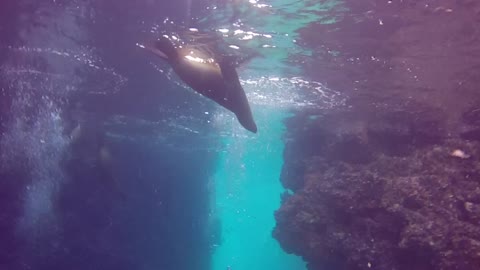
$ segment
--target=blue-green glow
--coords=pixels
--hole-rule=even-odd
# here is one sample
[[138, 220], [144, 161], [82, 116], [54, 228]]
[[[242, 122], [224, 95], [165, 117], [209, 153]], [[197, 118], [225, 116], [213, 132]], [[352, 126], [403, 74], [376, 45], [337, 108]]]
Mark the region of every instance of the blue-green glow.
[[[282, 139], [284, 132], [283, 120], [288, 116], [289, 109], [271, 104], [264, 106], [254, 104], [253, 111], [260, 132], [254, 136], [230, 136], [223, 139], [225, 151], [220, 155], [214, 180], [215, 192], [212, 213], [221, 223], [222, 242], [215, 249], [212, 258], [212, 270], [263, 270], [267, 269], [286, 270], [303, 270], [307, 267], [301, 258], [285, 253], [271, 234], [275, 224], [274, 213], [280, 206], [280, 196], [284, 191], [280, 181], [280, 174], [283, 164], [283, 153], [284, 145]], [[303, 55], [307, 56], [312, 55], [312, 51], [298, 45], [299, 30], [313, 23], [334, 23], [344, 10], [341, 2], [336, 0], [322, 1], [273, 0], [268, 2], [271, 7], [264, 9], [251, 9], [243, 19], [244, 25], [234, 27], [230, 30], [240, 28], [256, 33], [257, 37], [244, 40], [246, 47], [258, 48], [263, 57], [258, 57], [251, 61], [246, 69], [242, 69], [240, 76], [248, 74], [253, 78], [260, 76], [286, 77], [301, 76], [301, 64], [293, 61], [291, 56]], [[221, 21], [223, 14], [217, 12], [204, 19], [204, 22]], [[219, 28], [232, 28], [229, 23], [215, 24]], [[242, 38], [230, 34], [229, 38], [237, 41]], [[254, 89], [259, 93], [267, 93], [266, 89]], [[250, 89], [245, 89], [248, 93]]]
[[215, 250], [212, 262], [212, 270], [225, 270], [229, 265], [232, 270], [289, 269], [301, 270], [305, 268], [303, 261], [298, 257], [286, 254], [280, 247], [278, 243], [271, 235], [272, 230], [275, 226], [274, 211], [280, 207], [280, 195], [284, 190], [279, 180], [280, 173], [283, 162], [283, 144], [281, 137], [284, 131], [282, 120], [286, 115], [273, 108], [263, 110], [257, 122], [261, 132], [255, 137], [242, 136], [225, 138], [224, 143], [226, 147], [219, 160], [217, 172], [215, 176], [215, 187], [216, 214], [221, 218], [222, 242]]

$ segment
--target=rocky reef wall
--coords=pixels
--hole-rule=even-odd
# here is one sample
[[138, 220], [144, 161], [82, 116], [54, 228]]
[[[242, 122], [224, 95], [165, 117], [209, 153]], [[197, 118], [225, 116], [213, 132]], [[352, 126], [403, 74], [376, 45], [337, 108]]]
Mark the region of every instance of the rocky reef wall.
[[336, 25], [313, 24], [301, 32], [303, 45], [317, 48], [309, 75], [348, 95], [347, 107], [327, 111], [315, 110], [299, 112], [287, 121], [285, 162], [281, 178], [283, 185], [294, 193], [284, 195], [282, 206], [276, 213], [277, 226], [272, 233], [285, 250], [303, 256], [311, 270], [328, 269], [477, 269], [480, 264], [480, 94], [477, 89], [480, 84], [480, 49], [478, 42], [480, 35], [480, 3], [473, 1], [346, 1], [349, 10]]

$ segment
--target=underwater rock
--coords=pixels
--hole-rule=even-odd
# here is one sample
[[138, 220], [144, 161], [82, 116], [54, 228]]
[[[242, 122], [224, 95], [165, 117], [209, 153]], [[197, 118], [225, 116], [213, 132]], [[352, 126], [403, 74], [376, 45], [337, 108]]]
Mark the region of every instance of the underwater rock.
[[[374, 147], [381, 150], [386, 154], [393, 155], [407, 155], [413, 148], [417, 148], [428, 145], [441, 143], [447, 133], [444, 114], [440, 111], [429, 109], [430, 113], [424, 112], [416, 112], [414, 108], [404, 108], [403, 110], [389, 111], [378, 111], [372, 114], [367, 130], [369, 141]], [[416, 105], [417, 108], [423, 108], [419, 105]]]
[[[446, 141], [442, 146], [434, 145], [414, 151], [407, 157], [380, 155], [372, 162], [368, 164], [349, 163], [341, 161], [333, 161], [321, 156], [312, 157], [308, 159], [303, 177], [305, 184], [302, 190], [289, 197], [276, 214], [277, 226], [273, 233], [286, 251], [301, 254], [310, 265], [308, 269], [324, 269], [321, 267], [333, 267], [337, 269], [368, 269], [368, 264], [377, 269], [475, 269], [480, 263], [480, 174], [480, 143], [454, 139]], [[450, 156], [452, 149], [462, 149], [471, 156], [467, 159], [461, 159]]]
[[[281, 181], [285, 187], [294, 191], [301, 189], [304, 183], [302, 179], [295, 176], [302, 174], [305, 169], [305, 158], [320, 155], [327, 156], [333, 160], [341, 160], [356, 163], [365, 163], [370, 161], [372, 157], [372, 153], [367, 147], [367, 127], [365, 122], [355, 114], [348, 112], [343, 112], [333, 115], [310, 117], [305, 115], [301, 115], [286, 121], [288, 129], [292, 131], [287, 135], [285, 141], [286, 145], [284, 157], [290, 161], [282, 167]], [[298, 141], [304, 142], [299, 145]]]
[[345, 108], [327, 111], [300, 112], [286, 121], [284, 164], [281, 177], [282, 184], [294, 193], [283, 197], [282, 205], [275, 215], [277, 224], [272, 234], [287, 252], [303, 256], [310, 270], [332, 269], [353, 270], [361, 269], [420, 270], [478, 269], [480, 262], [480, 98], [478, 91], [480, 70], [477, 61], [468, 60], [479, 53], [480, 27], [479, 21], [480, 2], [444, 0], [435, 1], [346, 1], [349, 11], [341, 21], [331, 24], [313, 24], [299, 31], [301, 41], [308, 46], [325, 49], [314, 52], [309, 75], [348, 96]]
[[470, 140], [480, 141], [480, 105], [478, 105], [478, 106], [466, 111], [462, 116], [463, 124], [464, 122], [466, 126], [462, 129], [460, 135], [463, 139]]
[[366, 164], [371, 162], [379, 155], [405, 156], [411, 153], [414, 149], [442, 142], [447, 135], [446, 125], [441, 112], [430, 109], [430, 113], [426, 113], [427, 108], [417, 107], [417, 112], [412, 109], [404, 111], [365, 111], [361, 112], [347, 111], [334, 111], [327, 113], [320, 113], [314, 118], [303, 115], [298, 115], [286, 121], [287, 128], [291, 131], [285, 137], [285, 146], [284, 159], [290, 161], [285, 163], [282, 169], [281, 180], [285, 188], [296, 191], [302, 188], [305, 180], [296, 176], [302, 175], [306, 167], [306, 159], [317, 156], [323, 156], [331, 161], [342, 161], [355, 164]]

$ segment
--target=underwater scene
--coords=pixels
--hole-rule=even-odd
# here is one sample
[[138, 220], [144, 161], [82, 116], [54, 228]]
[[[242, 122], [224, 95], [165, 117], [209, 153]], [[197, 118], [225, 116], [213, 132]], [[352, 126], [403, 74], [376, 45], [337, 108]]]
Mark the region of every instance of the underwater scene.
[[2, 0], [0, 4], [0, 270], [431, 270], [480, 270], [480, 0], [41, 0]]

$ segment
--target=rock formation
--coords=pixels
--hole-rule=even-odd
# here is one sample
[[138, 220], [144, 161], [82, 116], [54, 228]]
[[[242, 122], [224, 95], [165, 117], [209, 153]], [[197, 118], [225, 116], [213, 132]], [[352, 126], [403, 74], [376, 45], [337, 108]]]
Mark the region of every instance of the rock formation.
[[392, 270], [423, 269], [478, 269], [480, 262], [480, 96], [478, 89], [480, 74], [478, 41], [480, 37], [479, 17], [480, 5], [473, 1], [444, 1], [346, 1], [350, 11], [341, 21], [333, 25], [313, 25], [301, 32], [304, 44], [339, 52], [333, 55], [317, 53], [318, 62], [310, 75], [336, 89], [342, 89], [348, 97], [347, 107], [329, 111], [320, 110], [298, 113], [287, 121], [285, 162], [281, 178], [283, 185], [294, 193], [284, 195], [282, 207], [275, 213], [277, 224], [273, 234], [286, 251], [300, 255], [307, 261], [309, 270], [332, 269], [387, 269]]

